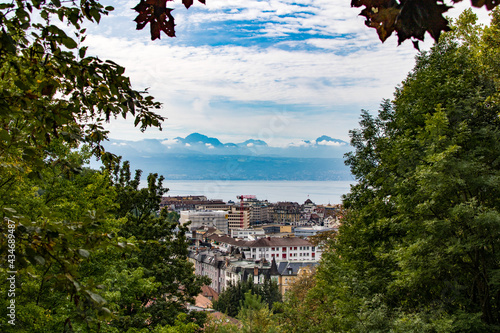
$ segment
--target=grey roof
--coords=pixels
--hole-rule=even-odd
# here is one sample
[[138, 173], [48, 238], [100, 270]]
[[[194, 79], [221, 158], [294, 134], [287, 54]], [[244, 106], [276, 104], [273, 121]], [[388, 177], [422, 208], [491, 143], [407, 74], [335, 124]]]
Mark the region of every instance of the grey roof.
[[297, 275], [299, 269], [303, 267], [311, 266], [314, 267], [318, 265], [320, 263], [316, 262], [279, 262], [277, 268], [280, 275], [285, 276], [292, 276]]

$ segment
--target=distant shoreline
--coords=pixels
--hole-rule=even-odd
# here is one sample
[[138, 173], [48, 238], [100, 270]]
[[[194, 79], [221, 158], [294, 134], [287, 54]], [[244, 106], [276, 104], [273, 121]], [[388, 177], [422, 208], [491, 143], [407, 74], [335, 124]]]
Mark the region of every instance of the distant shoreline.
[[342, 195], [348, 193], [350, 189], [350, 185], [356, 182], [353, 180], [329, 181], [313, 180], [273, 180], [269, 181], [263, 180], [189, 180], [165, 179], [163, 186], [171, 189], [164, 195], [169, 196], [194, 195], [203, 195], [210, 199], [220, 199], [226, 201], [237, 201], [236, 196], [244, 194], [256, 195], [259, 200], [267, 200], [270, 202], [289, 201], [302, 203], [308, 199], [312, 200], [315, 204], [340, 204]]

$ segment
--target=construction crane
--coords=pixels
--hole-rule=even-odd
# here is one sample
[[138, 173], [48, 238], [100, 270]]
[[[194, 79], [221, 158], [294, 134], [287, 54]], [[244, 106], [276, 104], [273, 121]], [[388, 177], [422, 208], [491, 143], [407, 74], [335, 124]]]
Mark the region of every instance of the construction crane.
[[254, 199], [257, 197], [254, 195], [241, 195], [236, 197], [238, 198], [236, 199], [240, 199], [240, 227], [243, 228], [244, 224], [244, 199]]

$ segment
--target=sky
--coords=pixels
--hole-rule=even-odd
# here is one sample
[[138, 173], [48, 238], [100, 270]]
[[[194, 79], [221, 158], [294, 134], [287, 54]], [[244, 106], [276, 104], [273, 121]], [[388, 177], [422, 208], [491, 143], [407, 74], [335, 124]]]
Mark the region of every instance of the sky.
[[[380, 42], [375, 30], [365, 27], [363, 17], [359, 16], [360, 8], [350, 8], [350, 0], [207, 0], [206, 6], [198, 2], [187, 10], [179, 0], [170, 2], [176, 22], [176, 37], [172, 39], [163, 34], [161, 40], [150, 41], [149, 26], [140, 31], [135, 29], [135, 11], [131, 10], [139, 1], [105, 0], [103, 4], [115, 6], [115, 10], [97, 26], [89, 26], [85, 43], [89, 46], [88, 55], [96, 55], [102, 59], [110, 59], [125, 67], [134, 88], [140, 90], [147, 89], [164, 107], [157, 112], [167, 118], [161, 131], [150, 129], [143, 133], [133, 127], [131, 120], [113, 120], [108, 126], [110, 138], [131, 140], [152, 139], [171, 139], [195, 132], [217, 138], [224, 142], [242, 142], [250, 138], [263, 140], [272, 146], [282, 146], [303, 140], [313, 140], [323, 135], [349, 142], [349, 129], [357, 129], [361, 108], [376, 113], [382, 99], [391, 99], [395, 90], [414, 65], [414, 59], [418, 52], [409, 40], [397, 47], [397, 37], [393, 36], [384, 43]], [[456, 17], [470, 2], [464, 1], [448, 12], [449, 16]], [[475, 10], [482, 22], [488, 22], [486, 9]], [[430, 49], [433, 40], [427, 35], [426, 42], [420, 44], [422, 50]]]

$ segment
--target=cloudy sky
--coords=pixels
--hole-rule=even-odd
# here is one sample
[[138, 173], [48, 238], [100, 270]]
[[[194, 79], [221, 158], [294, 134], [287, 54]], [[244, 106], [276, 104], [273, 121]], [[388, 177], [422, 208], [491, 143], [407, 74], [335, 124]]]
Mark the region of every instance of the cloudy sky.
[[[348, 131], [357, 127], [361, 108], [375, 112], [383, 98], [392, 98], [395, 87], [402, 81], [413, 66], [417, 52], [409, 41], [398, 47], [396, 37], [391, 37], [383, 45], [378, 39], [375, 30], [365, 27], [358, 8], [350, 8], [350, 0], [208, 0], [206, 4], [196, 3], [187, 11], [180, 0], [169, 2], [176, 20], [176, 38], [169, 38], [162, 34], [162, 40], [150, 41], [149, 25], [142, 31], [135, 30], [135, 13], [132, 9], [138, 1], [106, 0], [105, 4], [114, 6], [115, 10], [110, 16], [103, 18], [99, 26], [89, 28], [86, 42], [89, 47], [88, 54], [98, 55], [102, 59], [111, 59], [124, 66], [136, 89], [148, 88], [150, 93], [163, 104], [162, 115], [168, 118], [163, 125], [163, 131], [151, 130], [142, 133], [125, 121], [117, 120], [109, 124], [110, 137], [117, 139], [138, 140], [147, 138], [170, 139], [196, 132], [219, 138], [222, 142], [241, 142], [250, 138], [264, 140], [274, 147], [302, 140], [313, 140], [322, 135], [349, 141]], [[467, 1], [449, 12], [449, 16], [457, 16], [466, 5]], [[486, 10], [476, 10], [482, 20], [487, 21]], [[421, 45], [421, 49], [428, 49], [432, 43], [429, 36], [429, 41]]]

